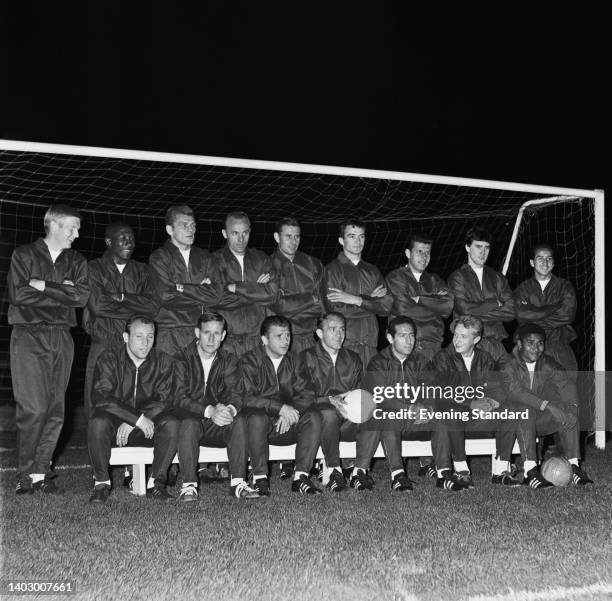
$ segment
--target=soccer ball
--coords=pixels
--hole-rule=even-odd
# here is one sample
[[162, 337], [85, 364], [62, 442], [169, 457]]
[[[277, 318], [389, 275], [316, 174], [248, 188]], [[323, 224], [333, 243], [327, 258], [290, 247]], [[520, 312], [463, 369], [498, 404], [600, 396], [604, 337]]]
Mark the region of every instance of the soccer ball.
[[572, 467], [568, 460], [563, 457], [555, 456], [547, 459], [541, 466], [541, 473], [544, 478], [555, 486], [567, 486], [572, 480]]
[[348, 392], [344, 398], [345, 403], [343, 407], [348, 420], [357, 424], [366, 422], [371, 417], [377, 404], [373, 400], [372, 395], [369, 391], [362, 389], [355, 389]]

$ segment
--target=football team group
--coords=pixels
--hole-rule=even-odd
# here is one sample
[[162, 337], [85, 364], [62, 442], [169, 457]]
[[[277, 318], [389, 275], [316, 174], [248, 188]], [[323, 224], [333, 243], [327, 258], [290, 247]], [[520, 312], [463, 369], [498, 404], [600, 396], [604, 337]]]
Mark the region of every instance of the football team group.
[[[270, 495], [269, 446], [295, 444], [295, 462], [281, 464], [281, 477], [292, 479], [291, 490], [301, 494], [319, 494], [324, 488], [312, 473], [319, 446], [326, 460], [330, 492], [372, 489], [371, 462], [380, 442], [387, 457], [392, 491], [411, 491], [416, 483], [407, 476], [401, 440], [431, 440], [432, 456], [419, 458], [418, 475], [434, 479], [441, 490], [460, 491], [474, 487], [465, 451], [466, 434], [490, 432], [497, 442], [491, 482], [504, 486], [520, 485], [510, 461], [514, 444], [518, 440], [526, 485], [538, 490], [551, 486], [539, 469], [536, 437], [553, 433], [572, 470], [572, 482], [578, 486], [592, 483], [580, 463], [576, 359], [571, 348], [576, 301], [573, 285], [553, 274], [554, 249], [547, 244], [536, 244], [530, 259], [533, 275], [512, 292], [505, 277], [486, 264], [492, 240], [489, 231], [475, 226], [465, 234], [466, 262], [445, 280], [427, 271], [434, 241], [421, 233], [406, 238], [406, 264], [383, 277], [378, 268], [362, 259], [367, 234], [364, 223], [347, 219], [339, 228], [340, 254], [327, 265], [300, 250], [300, 225], [294, 218], [281, 219], [275, 229], [276, 250], [269, 256], [249, 246], [251, 223], [245, 212], [228, 213], [222, 229], [226, 245], [213, 253], [194, 245], [197, 220], [189, 206], [171, 206], [166, 213], [167, 242], [151, 254], [148, 265], [132, 260], [136, 237], [128, 223], [111, 223], [105, 230], [105, 254], [90, 262], [70, 247], [79, 235], [81, 214], [66, 205], [50, 206], [44, 217], [45, 237], [14, 250], [8, 275], [11, 368], [18, 436], [17, 495], [63, 493], [51, 464], [64, 420], [64, 399], [75, 353], [70, 328], [76, 325], [75, 307], [83, 307], [83, 327], [91, 338], [83, 391], [94, 485], [90, 503], [105, 504], [111, 491], [109, 464], [112, 446], [153, 446], [153, 462], [146, 495], [158, 500], [195, 501], [213, 470], [228, 472], [231, 495], [244, 500]], [[486, 394], [467, 401], [451, 398], [418, 399], [412, 419], [388, 420], [372, 419], [360, 424], [347, 419], [346, 393], [407, 383], [481, 388]], [[227, 448], [229, 467], [198, 463], [200, 445]], [[459, 408], [478, 410], [492, 419], [428, 419], [426, 408], [451, 416]], [[508, 354], [502, 342], [508, 335], [502, 323], [518, 320], [513, 351]], [[411, 402], [394, 396], [380, 402], [387, 415]], [[340, 459], [339, 441], [356, 441], [355, 458]], [[387, 317], [385, 348], [378, 352], [378, 317]], [[522, 419], [495, 419], [497, 409], [521, 410]], [[451, 344], [442, 349], [446, 319], [453, 314]], [[176, 497], [169, 492], [169, 479], [178, 481]], [[170, 465], [178, 452], [179, 477]]]

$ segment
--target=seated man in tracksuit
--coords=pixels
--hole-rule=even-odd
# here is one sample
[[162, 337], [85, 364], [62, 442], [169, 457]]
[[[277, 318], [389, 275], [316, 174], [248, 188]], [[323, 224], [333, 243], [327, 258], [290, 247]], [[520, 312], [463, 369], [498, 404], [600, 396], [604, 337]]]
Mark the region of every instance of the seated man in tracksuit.
[[253, 473], [253, 488], [261, 495], [270, 495], [268, 472], [269, 444], [280, 445], [296, 444], [295, 461], [292, 490], [301, 494], [316, 494], [321, 492], [308, 477], [320, 443], [321, 425], [321, 416], [314, 402], [314, 396], [300, 372], [298, 356], [289, 351], [291, 339], [290, 322], [286, 318], [274, 315], [264, 318], [260, 330], [262, 344], [243, 355], [239, 362], [240, 383], [233, 397], [233, 403], [236, 408], [243, 411], [247, 420], [248, 444]]
[[247, 436], [245, 419], [230, 402], [230, 396], [238, 382], [237, 358], [231, 353], [220, 348], [227, 332], [225, 319], [219, 313], [206, 312], [199, 316], [195, 332], [195, 340], [179, 352], [175, 357], [176, 364], [175, 379], [176, 384], [175, 403], [175, 414], [181, 418], [178, 452], [180, 468], [183, 481], [178, 500], [183, 502], [196, 501], [198, 496], [196, 471], [200, 446], [227, 447], [231, 477], [230, 493], [238, 498], [257, 498], [260, 494], [248, 487], [245, 480], [247, 467]]
[[560, 364], [545, 353], [546, 334], [543, 328], [536, 324], [524, 324], [518, 328], [516, 333], [517, 345], [512, 354], [499, 361], [498, 365], [504, 390], [508, 400], [524, 410], [528, 410], [528, 418], [518, 420], [517, 438], [524, 463], [525, 484], [535, 489], [551, 487], [551, 483], [543, 477], [537, 464], [537, 454], [536, 437], [558, 432], [565, 456], [572, 466], [572, 482], [576, 485], [585, 485], [593, 482], [580, 466], [580, 454], [578, 412], [578, 398], [573, 374], [566, 372]]
[[301, 352], [300, 357], [303, 377], [307, 382], [310, 389], [314, 392], [316, 405], [322, 416], [321, 445], [327, 466], [331, 470], [328, 486], [331, 491], [338, 492], [346, 489], [347, 485], [342, 471], [339, 454], [339, 441], [357, 441], [357, 454], [359, 456], [363, 442], [365, 428], [348, 420], [343, 408], [343, 397], [348, 391], [362, 387], [363, 368], [359, 356], [353, 351], [343, 348], [346, 320], [342, 313], [330, 312], [319, 317], [316, 331], [319, 341], [316, 345]]
[[437, 410], [449, 415], [436, 420], [436, 436], [431, 439], [437, 470], [437, 487], [455, 491], [474, 487], [467, 460], [465, 446], [466, 432], [481, 432], [494, 433], [496, 440], [496, 455], [493, 465], [492, 483], [515, 487], [520, 483], [510, 474], [510, 461], [516, 434], [517, 423], [511, 413], [502, 418], [503, 413], [502, 398], [494, 359], [488, 352], [479, 347], [484, 327], [482, 320], [465, 314], [452, 323], [453, 337], [452, 343], [434, 355], [430, 365], [430, 381], [443, 388], [443, 395], [438, 394]]
[[94, 373], [92, 396], [93, 411], [88, 424], [88, 444], [95, 480], [94, 491], [90, 499], [91, 503], [105, 503], [110, 493], [111, 483], [108, 469], [112, 446], [154, 446], [152, 473], [147, 486], [147, 496], [163, 501], [172, 499], [166, 489], [166, 484], [168, 469], [176, 453], [180, 421], [170, 414], [173, 402], [173, 360], [169, 355], [153, 347], [155, 339], [155, 323], [147, 316], [134, 316], [126, 323], [126, 331], [123, 335], [125, 345], [118, 349], [107, 350], [100, 355]]

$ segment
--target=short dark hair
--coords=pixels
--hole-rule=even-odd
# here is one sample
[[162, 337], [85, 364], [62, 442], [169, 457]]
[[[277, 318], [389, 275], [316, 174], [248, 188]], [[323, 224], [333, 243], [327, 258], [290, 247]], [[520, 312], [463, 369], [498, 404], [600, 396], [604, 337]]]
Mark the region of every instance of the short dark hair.
[[481, 336], [483, 331], [484, 325], [482, 320], [475, 316], [469, 315], [463, 315], [454, 320], [451, 325], [451, 331], [454, 332], [457, 325], [461, 325], [467, 329], [472, 329], [476, 331], [476, 335]]
[[147, 316], [143, 315], [135, 315], [127, 320], [125, 328], [126, 333], [130, 334], [131, 328], [135, 323], [141, 323], [145, 325], [153, 325], [155, 332], [156, 328], [156, 322], [151, 318]]
[[209, 322], [218, 322], [223, 324], [223, 329], [227, 331], [227, 323], [224, 317], [219, 313], [211, 311], [206, 311], [199, 315], [197, 322], [197, 328], [201, 329], [202, 324]]
[[261, 325], [260, 330], [260, 336], [267, 336], [272, 326], [282, 327], [291, 330], [291, 322], [285, 317], [278, 315], [270, 315], [264, 319]]
[[116, 221], [107, 225], [105, 229], [105, 239], [111, 238], [115, 235], [118, 230], [125, 228], [130, 229], [133, 233], [133, 229], [127, 222], [121, 221]]
[[528, 335], [533, 334], [538, 334], [542, 336], [543, 341], [547, 340], [545, 331], [542, 327], [537, 324], [533, 323], [525, 323], [517, 328], [514, 337], [515, 341], [519, 340], [522, 342]]
[[194, 213], [190, 207], [186, 205], [174, 205], [167, 208], [165, 219], [166, 225], [173, 226], [180, 216], [183, 215], [191, 217], [195, 219]]
[[349, 227], [355, 227], [360, 228], [366, 231], [366, 224], [360, 220], [354, 219], [345, 219], [339, 226], [339, 233], [340, 237], [344, 237], [346, 229]]
[[345, 316], [341, 313], [335, 311], [331, 311], [320, 315], [317, 320], [317, 325], [316, 329], [322, 329], [324, 322], [333, 317], [340, 319], [346, 327], [346, 320]]
[[416, 243], [420, 243], [424, 244], [433, 245], [433, 239], [423, 233], [414, 233], [409, 237], [407, 249], [411, 251]]
[[79, 211], [65, 204], [58, 204], [56, 205], [51, 205], [46, 212], [44, 216], [44, 228], [46, 233], [48, 233], [51, 221], [58, 221], [67, 217], [72, 217], [81, 219], [81, 215]]
[[549, 250], [553, 258], [555, 257], [555, 251], [553, 247], [549, 244], [547, 243], [538, 243], [533, 247], [532, 252], [531, 258], [534, 259], [539, 251], [544, 249]]
[[411, 325], [415, 337], [417, 333], [417, 328], [415, 323], [413, 319], [407, 316], [401, 316], [395, 317], [388, 322], [386, 332], [388, 334], [394, 338], [397, 331], [398, 326], [403, 325]]
[[490, 243], [492, 242], [492, 236], [490, 232], [484, 228], [476, 226], [471, 228], [466, 232], [465, 239], [465, 245], [469, 246], [475, 241], [482, 241]]
[[299, 223], [295, 218], [290, 217], [286, 217], [277, 221], [275, 225], [275, 232], [279, 234], [281, 233], [283, 226], [301, 227]]
[[226, 228], [229, 220], [243, 221], [247, 221], [250, 226], [251, 221], [248, 215], [243, 211], [234, 211], [227, 214], [224, 223], [224, 228]]

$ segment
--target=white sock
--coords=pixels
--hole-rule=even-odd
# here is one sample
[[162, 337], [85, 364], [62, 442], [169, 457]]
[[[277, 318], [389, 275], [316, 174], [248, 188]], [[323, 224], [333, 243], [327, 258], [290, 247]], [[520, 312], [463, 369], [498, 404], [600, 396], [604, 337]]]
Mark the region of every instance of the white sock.
[[579, 462], [578, 458], [572, 458], [568, 460], [571, 465], [575, 465], [575, 466], [579, 467]]
[[44, 474], [32, 473], [34, 474], [30, 474], [30, 476], [32, 483], [35, 483], [44, 480]]
[[492, 471], [493, 475], [500, 475], [504, 472], [510, 472], [510, 461], [504, 461], [496, 457], [493, 460], [493, 467]]
[[523, 470], [526, 475], [529, 471], [537, 466], [537, 462], [530, 460], [525, 460], [524, 463]]
[[391, 477], [392, 481], [398, 474], [404, 473], [404, 471], [403, 469], [399, 469], [391, 472]]
[[94, 487], [98, 486], [99, 485], [106, 485], [110, 487], [111, 485], [111, 480], [101, 481], [94, 480]]
[[466, 461], [453, 461], [454, 469], [457, 472], [468, 472], [469, 474], [469, 469]]
[[197, 488], [197, 483], [195, 482], [183, 482], [182, 485], [182, 489], [187, 489], [185, 488], [193, 486], [191, 487]]
[[268, 477], [265, 473], [264, 475], [253, 475], [253, 482], [255, 482], [261, 479], [265, 479]]
[[149, 477], [147, 485], [147, 488], [153, 488], [155, 483], [155, 479], [153, 477]]
[[331, 471], [338, 471], [341, 475], [342, 473], [342, 468], [338, 466], [336, 467], [331, 468]]
[[231, 478], [230, 485], [231, 487], [235, 487], [236, 486], [242, 482], [244, 482], [244, 479], [242, 478]]
[[300, 471], [295, 471], [293, 480], [299, 480], [302, 474], [303, 475], [307, 477], [308, 477], [308, 474], [306, 472]]
[[443, 476], [443, 472], [448, 470], [451, 468], [444, 468], [442, 469], [437, 469], [437, 476], [438, 478], [442, 478]]

